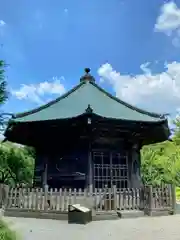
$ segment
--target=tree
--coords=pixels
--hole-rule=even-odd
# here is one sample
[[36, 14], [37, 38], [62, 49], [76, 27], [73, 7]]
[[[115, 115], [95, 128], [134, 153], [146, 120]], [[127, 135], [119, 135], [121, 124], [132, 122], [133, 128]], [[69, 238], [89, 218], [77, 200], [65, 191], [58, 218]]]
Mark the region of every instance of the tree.
[[176, 144], [173, 140], [173, 142], [165, 141], [165, 142], [144, 147], [141, 152], [142, 165], [141, 174], [142, 172], [142, 177], [144, 184], [147, 184], [158, 185], [162, 183], [172, 183], [178, 186], [180, 186], [180, 148]]
[[[33, 149], [26, 147], [20, 147], [14, 144], [10, 143], [1, 143], [0, 146], [0, 182], [12, 185], [19, 183], [32, 183], [34, 164], [34, 160]], [[7, 83], [5, 79], [5, 69], [6, 65], [4, 61], [0, 60], [0, 105], [4, 104], [8, 97], [7, 87]], [[3, 113], [1, 113], [0, 116], [0, 123], [1, 129], [2, 131], [5, 121]]]
[[175, 126], [174, 134], [172, 140], [173, 138], [173, 140], [176, 145], [180, 145], [180, 117], [177, 117], [173, 122], [173, 123]]
[[24, 146], [24, 151], [26, 154], [34, 159], [35, 159], [36, 155], [36, 152], [34, 148], [29, 146]]
[[34, 158], [27, 153], [26, 149], [24, 149], [24, 147], [15, 146], [17, 145], [10, 143], [7, 142], [0, 145], [0, 182], [3, 183], [11, 185], [22, 184], [20, 183], [28, 184], [32, 184], [34, 165]]
[[4, 104], [8, 97], [7, 86], [7, 81], [5, 79], [4, 72], [5, 74], [5, 69], [6, 65], [4, 61], [0, 60], [0, 104]]
[[15, 240], [19, 239], [17, 233], [13, 230], [12, 230], [11, 226], [10, 228], [8, 223], [1, 219], [0, 222], [0, 239], [7, 240]]
[[[0, 60], [0, 106], [5, 103], [8, 98], [7, 85], [7, 81], [5, 79], [5, 69], [6, 65], [4, 61]], [[4, 131], [4, 128], [6, 124], [5, 118], [3, 113], [1, 111], [0, 113], [0, 131]]]

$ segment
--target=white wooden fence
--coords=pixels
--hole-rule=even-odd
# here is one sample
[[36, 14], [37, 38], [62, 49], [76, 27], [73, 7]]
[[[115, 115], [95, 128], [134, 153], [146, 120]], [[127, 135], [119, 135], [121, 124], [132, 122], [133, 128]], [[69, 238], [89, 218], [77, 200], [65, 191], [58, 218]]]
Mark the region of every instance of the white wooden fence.
[[163, 210], [164, 209], [170, 209], [174, 208], [175, 204], [175, 197], [174, 191], [171, 185], [156, 188], [151, 186], [144, 187], [143, 189], [139, 189], [135, 188], [131, 189], [124, 189], [118, 190], [115, 186], [112, 188], [96, 189], [92, 192], [87, 189], [52, 189], [45, 191], [41, 188], [9, 188], [4, 204], [7, 209], [19, 210], [20, 209], [25, 210], [62, 212], [68, 212], [68, 205], [78, 203], [88, 207], [93, 208], [96, 212], [100, 211], [135, 210], [139, 209], [143, 209], [147, 212], [157, 209]]
[[95, 211], [111, 211], [131, 209], [139, 209], [140, 205], [140, 189], [123, 189], [117, 192], [116, 188], [110, 189], [95, 189], [95, 191], [91, 193], [86, 189], [85, 190], [79, 189], [50, 189], [50, 191], [43, 191], [43, 189], [34, 188], [30, 189], [21, 188], [19, 189], [15, 188], [11, 188], [9, 191], [8, 198], [6, 202], [6, 209], [21, 209], [47, 211], [54, 211], [67, 212], [69, 204], [73, 204], [80, 203], [80, 204], [94, 208]]

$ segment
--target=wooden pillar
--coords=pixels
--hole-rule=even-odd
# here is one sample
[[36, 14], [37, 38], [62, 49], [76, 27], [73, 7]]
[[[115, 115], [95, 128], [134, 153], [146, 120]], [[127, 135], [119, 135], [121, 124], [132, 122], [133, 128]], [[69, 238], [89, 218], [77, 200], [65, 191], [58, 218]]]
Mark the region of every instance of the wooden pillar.
[[88, 190], [89, 194], [88, 195], [87, 202], [86, 202], [88, 207], [92, 209], [93, 207], [94, 202], [93, 195], [93, 190], [94, 186], [92, 185], [94, 185], [93, 176], [93, 165], [92, 156], [91, 141], [89, 142], [88, 157]]
[[92, 118], [91, 120], [92, 115], [91, 115], [93, 110], [91, 108], [89, 104], [88, 107], [86, 110], [87, 114], [88, 114], [87, 117], [87, 122], [88, 138], [88, 182], [89, 192], [92, 193], [93, 187], [93, 170], [92, 153]]
[[142, 181], [140, 173], [141, 162], [140, 157], [140, 150], [138, 145], [133, 145], [132, 148], [132, 157], [131, 174], [131, 187], [134, 188], [141, 188], [142, 186]]
[[91, 142], [89, 142], [88, 155], [88, 186], [90, 191], [92, 191], [93, 187], [93, 166], [92, 157]]
[[35, 164], [34, 173], [33, 186], [36, 187], [40, 188], [43, 187], [44, 177], [45, 161], [44, 153], [43, 153], [37, 149], [36, 150], [36, 155]]
[[43, 187], [44, 189], [47, 185], [48, 171], [48, 159], [46, 155], [44, 158], [44, 164], [43, 179]]

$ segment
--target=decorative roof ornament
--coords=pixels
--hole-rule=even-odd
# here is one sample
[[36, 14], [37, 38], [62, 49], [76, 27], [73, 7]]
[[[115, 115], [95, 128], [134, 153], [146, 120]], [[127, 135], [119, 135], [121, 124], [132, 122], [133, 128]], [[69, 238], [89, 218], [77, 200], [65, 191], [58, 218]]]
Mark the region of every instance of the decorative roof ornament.
[[88, 114], [90, 114], [94, 111], [93, 110], [90, 105], [89, 103], [88, 106], [86, 110], [87, 115]]
[[85, 75], [84, 75], [80, 78], [80, 82], [86, 82], [86, 81], [90, 82], [95, 83], [95, 79], [90, 73], [90, 68], [85, 68], [84, 71], [85, 71]]

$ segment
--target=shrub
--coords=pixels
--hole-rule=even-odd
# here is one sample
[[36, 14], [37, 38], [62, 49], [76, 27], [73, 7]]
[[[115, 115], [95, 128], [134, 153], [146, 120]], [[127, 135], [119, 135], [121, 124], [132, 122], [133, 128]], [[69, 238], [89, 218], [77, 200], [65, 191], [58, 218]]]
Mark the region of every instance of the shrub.
[[176, 187], [176, 199], [179, 200], [180, 200], [180, 187]]
[[17, 240], [17, 236], [15, 232], [8, 227], [8, 226], [4, 221], [0, 220], [0, 240]]

